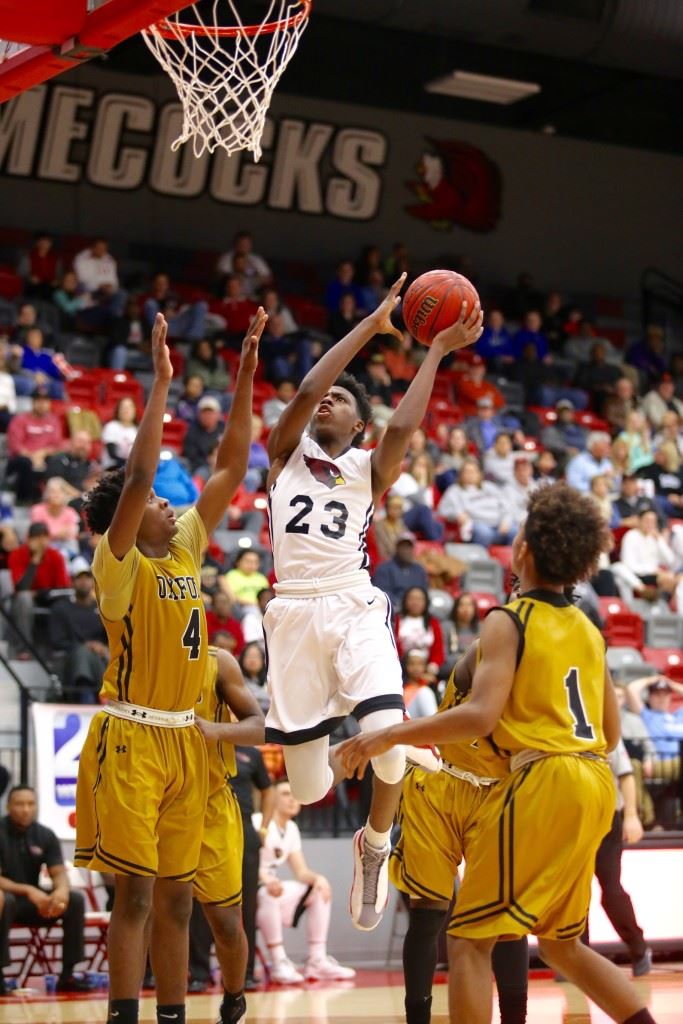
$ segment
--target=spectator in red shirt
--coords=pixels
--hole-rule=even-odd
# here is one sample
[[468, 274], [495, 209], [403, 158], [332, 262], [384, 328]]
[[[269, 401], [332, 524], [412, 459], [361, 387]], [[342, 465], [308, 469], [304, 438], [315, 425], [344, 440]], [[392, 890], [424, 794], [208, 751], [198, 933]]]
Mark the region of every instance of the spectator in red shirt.
[[230, 649], [233, 655], [238, 656], [244, 647], [244, 637], [240, 624], [232, 615], [232, 604], [229, 597], [224, 591], [219, 590], [213, 595], [211, 608], [206, 611], [207, 630], [209, 642], [213, 644], [216, 633], [225, 633], [233, 639], [233, 645]]
[[29, 503], [40, 498], [39, 485], [44, 477], [46, 457], [62, 450], [64, 446], [64, 437], [60, 418], [52, 413], [49, 391], [43, 384], [34, 389], [32, 408], [31, 412], [16, 414], [10, 422], [7, 433], [7, 446], [8, 452], [7, 475], [16, 475], [16, 494], [19, 503]]
[[52, 237], [47, 232], [40, 232], [35, 238], [30, 250], [20, 267], [20, 274], [25, 278], [25, 295], [51, 302], [53, 292], [56, 287], [59, 269], [59, 262], [57, 254], [54, 250]]
[[12, 612], [14, 623], [17, 629], [10, 638], [10, 646], [14, 656], [24, 659], [29, 657], [25, 641], [33, 642], [34, 603], [45, 604], [50, 591], [71, 588], [71, 581], [64, 558], [57, 550], [51, 547], [48, 528], [43, 522], [31, 523], [28, 530], [26, 542], [9, 553], [8, 566], [11, 574], [15, 592], [12, 601]]
[[485, 381], [486, 365], [481, 356], [475, 354], [471, 362], [469, 369], [457, 386], [458, 400], [461, 410], [465, 416], [475, 415], [477, 411], [477, 402], [482, 398], [490, 398], [496, 411], [505, 406], [505, 401], [501, 393], [493, 383]]
[[241, 336], [245, 334], [252, 319], [256, 313], [258, 306], [245, 295], [240, 278], [235, 274], [231, 274], [226, 278], [224, 293], [219, 301], [211, 304], [211, 312], [224, 318], [228, 334]]

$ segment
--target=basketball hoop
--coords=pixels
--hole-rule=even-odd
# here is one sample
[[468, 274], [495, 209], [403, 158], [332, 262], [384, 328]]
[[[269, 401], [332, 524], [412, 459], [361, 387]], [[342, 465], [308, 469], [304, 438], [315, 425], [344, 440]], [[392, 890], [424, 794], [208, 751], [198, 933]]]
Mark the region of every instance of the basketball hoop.
[[[183, 109], [182, 131], [172, 144], [173, 151], [191, 139], [195, 157], [222, 147], [229, 155], [242, 150], [250, 150], [257, 162], [262, 153], [260, 143], [265, 124], [265, 118], [276, 86], [293, 55], [308, 23], [312, 0], [269, 0], [265, 18], [260, 24], [244, 25], [232, 0], [213, 0], [211, 7], [212, 19], [203, 18], [196, 4], [182, 12], [185, 18], [190, 15], [193, 21], [180, 21], [178, 15], [168, 17], [142, 31], [145, 42], [174, 83]], [[219, 25], [220, 16], [228, 12], [233, 22], [229, 25]]]

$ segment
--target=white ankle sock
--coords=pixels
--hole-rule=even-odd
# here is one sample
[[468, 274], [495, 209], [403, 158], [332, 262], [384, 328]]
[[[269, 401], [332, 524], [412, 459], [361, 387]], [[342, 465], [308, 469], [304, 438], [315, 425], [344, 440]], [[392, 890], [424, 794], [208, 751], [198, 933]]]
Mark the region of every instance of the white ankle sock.
[[380, 850], [385, 849], [390, 839], [391, 829], [384, 832], [377, 832], [367, 821], [364, 831], [364, 841], [374, 848]]
[[271, 958], [274, 966], [285, 961], [287, 958], [286, 952], [283, 944], [278, 944], [270, 947], [270, 952]]

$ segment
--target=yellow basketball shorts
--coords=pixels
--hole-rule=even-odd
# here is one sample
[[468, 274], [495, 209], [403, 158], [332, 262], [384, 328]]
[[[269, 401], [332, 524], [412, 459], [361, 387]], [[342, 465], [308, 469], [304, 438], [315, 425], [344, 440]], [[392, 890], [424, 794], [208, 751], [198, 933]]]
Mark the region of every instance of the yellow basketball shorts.
[[75, 863], [79, 866], [120, 874], [158, 876], [180, 881], [192, 881], [198, 864], [207, 799], [208, 764], [205, 740], [196, 727], [172, 729], [139, 724], [100, 712], [93, 717], [80, 759], [77, 788]]
[[242, 819], [237, 799], [231, 787], [227, 785], [210, 796], [207, 806], [198, 868], [194, 881], [194, 895], [200, 902], [225, 907], [239, 906], [242, 900], [242, 871], [243, 837]]
[[608, 763], [570, 755], [554, 755], [524, 766], [496, 785], [483, 808], [480, 821], [468, 850], [464, 879], [448, 928], [450, 935], [467, 938], [518, 937], [529, 933], [553, 939], [572, 939], [583, 934], [588, 911], [597, 849], [610, 828], [615, 808], [615, 788]]
[[481, 809], [491, 793], [500, 783], [487, 787], [476, 787], [467, 781], [451, 776], [445, 772], [429, 773], [418, 767], [412, 767], [406, 772], [398, 814], [401, 836], [390, 858], [390, 879], [399, 890], [414, 898], [450, 902], [454, 889], [455, 878], [481, 814]]

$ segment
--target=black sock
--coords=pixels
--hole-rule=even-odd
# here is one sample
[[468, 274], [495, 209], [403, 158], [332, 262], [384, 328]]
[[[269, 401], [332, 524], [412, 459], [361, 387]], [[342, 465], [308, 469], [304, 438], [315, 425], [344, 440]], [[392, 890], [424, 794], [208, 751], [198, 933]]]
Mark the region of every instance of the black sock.
[[167, 1024], [168, 1021], [173, 1021], [177, 1024], [185, 1024], [186, 1020], [184, 1003], [176, 1005], [157, 1005], [157, 1024]]
[[407, 1024], [424, 1024], [430, 1020], [432, 982], [437, 961], [437, 938], [447, 912], [440, 909], [429, 909], [421, 907], [410, 907], [408, 929], [405, 936], [403, 948], [403, 963], [406, 993], [405, 1002]]
[[230, 993], [225, 990], [223, 1000], [220, 1008], [221, 1020], [222, 1024], [236, 1024], [244, 1015], [246, 1011], [246, 1002], [243, 991], [236, 993]]
[[497, 986], [501, 1020], [501, 1024], [525, 1024], [527, 1012], [528, 968], [528, 945], [526, 937], [517, 940], [496, 943], [492, 955], [492, 964]]
[[643, 1008], [631, 1016], [623, 1024], [656, 1024], [655, 1020], [646, 1008]]
[[139, 1001], [136, 999], [126, 999], [116, 1000], [112, 999], [110, 1004], [109, 1011], [108, 1024], [138, 1024], [139, 1010]]

